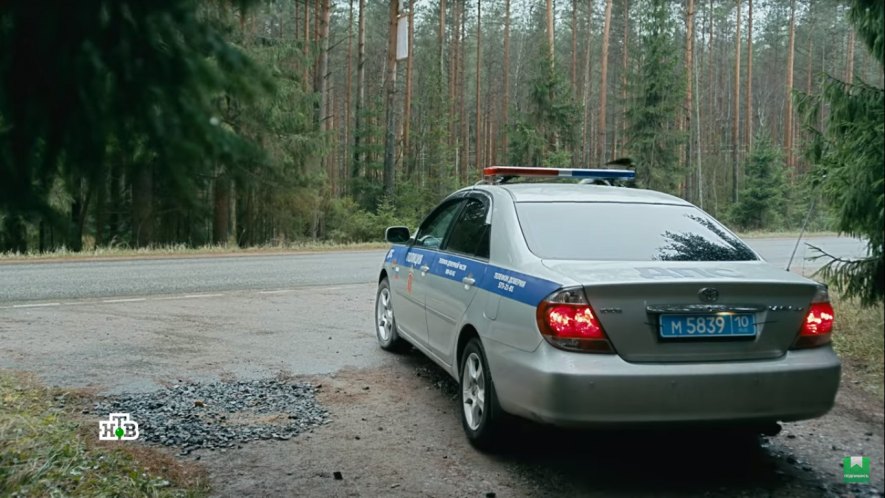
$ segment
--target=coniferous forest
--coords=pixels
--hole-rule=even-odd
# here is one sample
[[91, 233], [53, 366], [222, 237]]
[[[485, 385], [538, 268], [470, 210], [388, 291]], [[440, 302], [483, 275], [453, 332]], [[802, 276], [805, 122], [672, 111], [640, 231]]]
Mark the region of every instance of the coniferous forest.
[[479, 181], [483, 167], [500, 164], [595, 168], [615, 158], [630, 157], [635, 165], [640, 186], [680, 195], [740, 230], [799, 230], [808, 216], [810, 229], [839, 231], [869, 240], [869, 259], [831, 267], [866, 300], [882, 296], [883, 182], [885, 5], [880, 1], [846, 0], [374, 0], [151, 0], [9, 1], [0, 8], [0, 252], [25, 252], [177, 244], [259, 246], [310, 240], [344, 242], [380, 240], [385, 225], [412, 225], [451, 190]]

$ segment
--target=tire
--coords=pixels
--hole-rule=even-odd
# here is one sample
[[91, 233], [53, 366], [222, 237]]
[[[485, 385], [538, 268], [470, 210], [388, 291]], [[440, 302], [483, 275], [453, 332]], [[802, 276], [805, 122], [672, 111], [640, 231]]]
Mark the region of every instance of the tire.
[[379, 284], [376, 296], [375, 317], [375, 321], [376, 325], [375, 330], [378, 341], [381, 348], [387, 351], [396, 352], [402, 352], [408, 349], [409, 346], [407, 342], [398, 335], [391, 298], [392, 295], [389, 284], [388, 279], [384, 277]]
[[459, 372], [461, 415], [462, 426], [470, 443], [478, 449], [488, 452], [500, 448], [502, 440], [501, 435], [504, 431], [506, 418], [498, 402], [488, 365], [482, 345], [478, 338], [473, 338], [468, 342], [463, 351]]

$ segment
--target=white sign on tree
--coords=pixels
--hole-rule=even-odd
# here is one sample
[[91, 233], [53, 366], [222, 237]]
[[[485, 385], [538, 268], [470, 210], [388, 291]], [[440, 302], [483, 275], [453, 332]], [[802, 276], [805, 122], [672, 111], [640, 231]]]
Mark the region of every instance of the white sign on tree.
[[[397, 28], [396, 60], [402, 60], [409, 57], [408, 31], [409, 17], [401, 15], [398, 19]], [[400, 5], [400, 11], [402, 11], [402, 5]]]

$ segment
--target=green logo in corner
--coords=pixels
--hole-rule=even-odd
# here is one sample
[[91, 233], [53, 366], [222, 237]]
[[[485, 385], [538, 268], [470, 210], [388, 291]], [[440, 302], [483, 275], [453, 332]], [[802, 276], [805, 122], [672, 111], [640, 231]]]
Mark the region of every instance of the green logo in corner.
[[870, 457], [852, 456], [843, 458], [843, 477], [845, 483], [870, 483]]

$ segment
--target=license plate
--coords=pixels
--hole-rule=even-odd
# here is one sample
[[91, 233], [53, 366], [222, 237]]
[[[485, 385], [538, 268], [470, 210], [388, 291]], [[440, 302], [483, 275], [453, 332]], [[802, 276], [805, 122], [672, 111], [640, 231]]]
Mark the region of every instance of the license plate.
[[755, 314], [745, 313], [728, 314], [724, 313], [712, 315], [675, 315], [665, 314], [660, 316], [660, 337], [665, 338], [702, 338], [725, 337], [752, 337], [756, 335]]

